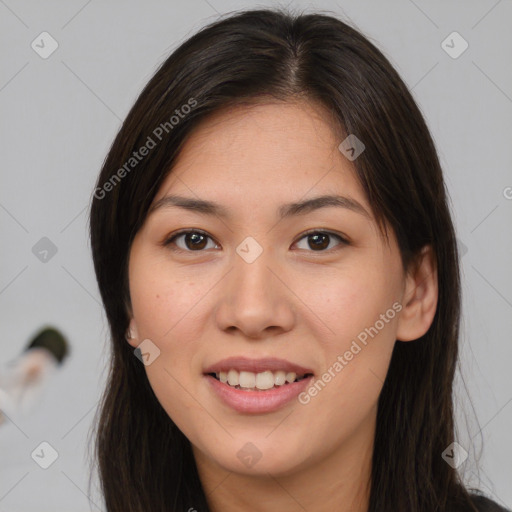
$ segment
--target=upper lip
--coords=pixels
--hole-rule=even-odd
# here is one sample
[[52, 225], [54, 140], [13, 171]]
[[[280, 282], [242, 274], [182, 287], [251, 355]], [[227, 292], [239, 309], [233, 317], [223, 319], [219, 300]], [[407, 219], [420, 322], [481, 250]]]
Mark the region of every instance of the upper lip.
[[256, 373], [261, 373], [265, 371], [277, 371], [281, 370], [287, 372], [294, 372], [299, 375], [312, 374], [312, 370], [284, 359], [276, 358], [268, 358], [252, 359], [240, 356], [238, 357], [230, 357], [217, 362], [208, 367], [204, 371], [205, 374], [212, 373], [227, 372], [232, 369], [239, 371], [244, 371]]

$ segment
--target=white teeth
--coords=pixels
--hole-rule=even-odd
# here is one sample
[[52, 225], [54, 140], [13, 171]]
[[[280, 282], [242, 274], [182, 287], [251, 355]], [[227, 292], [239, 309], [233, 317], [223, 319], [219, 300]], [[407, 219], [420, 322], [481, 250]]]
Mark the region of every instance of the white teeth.
[[262, 390], [269, 389], [273, 387], [274, 387], [274, 376], [272, 372], [270, 371], [266, 371], [262, 373], [259, 373], [256, 375], [255, 384], [258, 389], [264, 389]]
[[233, 387], [237, 387], [247, 389], [254, 389], [265, 390], [280, 386], [294, 382], [297, 378], [302, 379], [303, 375], [299, 376], [294, 372], [277, 371], [273, 372], [268, 370], [257, 374], [252, 372], [242, 371], [238, 372], [236, 369], [231, 369], [227, 372], [223, 370], [215, 375], [221, 382], [226, 383]]
[[296, 375], [297, 376], [295, 372], [290, 372], [286, 374], [286, 381], [291, 383], [292, 382], [296, 379]]
[[239, 383], [240, 387], [245, 388], [254, 388], [256, 383], [256, 376], [255, 374], [251, 372], [241, 371], [239, 375]]
[[284, 385], [286, 381], [286, 373], [283, 371], [278, 371], [274, 373], [274, 377], [275, 385], [278, 386]]
[[239, 385], [239, 374], [235, 369], [234, 371], [233, 369], [229, 371], [227, 375], [227, 380], [229, 384], [229, 385], [234, 386]]

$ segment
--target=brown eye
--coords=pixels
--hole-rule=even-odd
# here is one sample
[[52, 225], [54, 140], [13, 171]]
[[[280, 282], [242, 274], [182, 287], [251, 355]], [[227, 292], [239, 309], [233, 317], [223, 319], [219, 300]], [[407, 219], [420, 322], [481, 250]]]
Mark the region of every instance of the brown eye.
[[[173, 250], [187, 252], [201, 252], [205, 249], [212, 248], [218, 248], [218, 246], [211, 237], [204, 232], [197, 230], [187, 230], [175, 234], [165, 241], [163, 245], [168, 246]], [[339, 246], [349, 245], [349, 241], [337, 234], [329, 232], [316, 230], [305, 234], [296, 244], [303, 240], [307, 240], [307, 247], [298, 247], [313, 252], [327, 252], [328, 250], [335, 249]], [[335, 238], [340, 242], [333, 247], [332, 243]], [[213, 246], [208, 247], [208, 241], [212, 242]]]
[[190, 249], [194, 250], [199, 249], [203, 249], [207, 245], [206, 240], [207, 242], [207, 237], [199, 233], [188, 233], [184, 235], [185, 246]]
[[307, 248], [303, 247], [298, 247], [301, 249], [310, 249], [315, 252], [326, 252], [326, 249], [331, 249], [333, 246], [329, 247], [333, 238], [338, 239], [341, 243], [340, 245], [347, 245], [348, 243], [344, 238], [339, 235], [333, 233], [321, 231], [314, 231], [305, 234], [299, 241], [305, 239], [307, 240]]
[[[195, 230], [189, 230], [174, 235], [163, 244], [166, 246], [174, 245], [179, 249], [174, 249], [190, 252], [199, 252], [206, 248], [209, 240], [214, 241], [205, 233]], [[181, 243], [177, 243], [178, 239]], [[215, 243], [213, 249], [216, 245]]]

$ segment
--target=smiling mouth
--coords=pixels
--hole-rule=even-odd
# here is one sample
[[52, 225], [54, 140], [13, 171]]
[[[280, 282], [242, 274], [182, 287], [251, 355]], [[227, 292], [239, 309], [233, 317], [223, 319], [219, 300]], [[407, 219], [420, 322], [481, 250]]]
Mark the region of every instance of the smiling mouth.
[[214, 378], [218, 381], [225, 384], [231, 388], [246, 391], [264, 391], [288, 386], [292, 384], [313, 376], [312, 372], [301, 375], [298, 375], [294, 372], [275, 371], [277, 372], [268, 371], [257, 373], [243, 371], [239, 372], [233, 369], [228, 372], [210, 373], [206, 374]]

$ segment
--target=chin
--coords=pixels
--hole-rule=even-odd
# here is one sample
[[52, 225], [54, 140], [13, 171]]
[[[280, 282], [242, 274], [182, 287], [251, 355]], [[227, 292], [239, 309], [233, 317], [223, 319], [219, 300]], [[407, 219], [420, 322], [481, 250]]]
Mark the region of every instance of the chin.
[[210, 457], [220, 466], [228, 471], [246, 475], [268, 477], [270, 473], [273, 477], [284, 476], [294, 473], [307, 465], [307, 455], [304, 450], [305, 441], [284, 444], [285, 439], [281, 440], [277, 435], [274, 439], [272, 433], [269, 437], [267, 431], [258, 436], [248, 435], [235, 436], [229, 440], [228, 444], [211, 446]]

